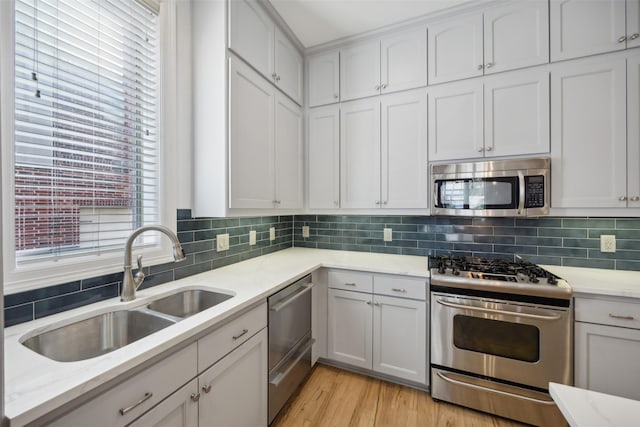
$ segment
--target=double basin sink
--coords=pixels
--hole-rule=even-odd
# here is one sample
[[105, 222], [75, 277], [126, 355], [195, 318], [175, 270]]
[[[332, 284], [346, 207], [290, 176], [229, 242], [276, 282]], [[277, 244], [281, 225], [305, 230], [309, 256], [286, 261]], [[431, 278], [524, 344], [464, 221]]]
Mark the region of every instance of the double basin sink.
[[230, 294], [205, 290], [194, 289], [183, 291], [152, 301], [141, 308], [115, 310], [62, 326], [50, 328], [26, 339], [21, 343], [26, 347], [52, 360], [63, 362], [73, 362], [93, 358], [110, 352], [150, 335], [183, 319], [201, 312], [234, 297]]

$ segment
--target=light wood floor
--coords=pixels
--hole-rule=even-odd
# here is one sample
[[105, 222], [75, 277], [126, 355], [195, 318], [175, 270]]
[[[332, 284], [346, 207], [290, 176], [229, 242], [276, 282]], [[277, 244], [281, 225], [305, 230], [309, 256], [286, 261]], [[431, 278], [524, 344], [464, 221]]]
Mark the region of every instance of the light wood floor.
[[300, 427], [304, 426], [361, 427], [413, 426], [462, 427], [522, 427], [522, 424], [443, 402], [436, 402], [425, 392], [323, 365], [316, 365], [307, 382], [289, 402], [274, 421], [271, 427]]

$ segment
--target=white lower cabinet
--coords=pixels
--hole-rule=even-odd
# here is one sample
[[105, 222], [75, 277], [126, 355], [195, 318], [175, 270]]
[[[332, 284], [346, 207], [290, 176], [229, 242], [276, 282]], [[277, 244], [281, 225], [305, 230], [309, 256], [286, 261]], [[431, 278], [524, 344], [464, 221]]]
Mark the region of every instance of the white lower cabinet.
[[42, 422], [48, 425], [62, 427], [102, 426], [107, 427], [131, 426], [142, 427], [150, 426], [185, 427], [210, 426], [268, 426], [267, 408], [268, 344], [266, 302], [242, 314], [194, 342], [133, 376], [124, 373], [124, 381], [94, 398], [51, 422], [43, 418]]
[[578, 387], [637, 400], [640, 400], [640, 388], [637, 383], [640, 376], [640, 319], [640, 302], [635, 300], [607, 299], [609, 298], [575, 298], [576, 315], [575, 332], [575, 385]]
[[[427, 285], [425, 279], [362, 273], [356, 274], [373, 277], [373, 292], [359, 292], [345, 289], [349, 287], [358, 288], [361, 284], [344, 274], [332, 275], [330, 270], [329, 274], [328, 307], [328, 359], [424, 385], [428, 385], [427, 368], [427, 305], [425, 298]], [[406, 298], [388, 295], [404, 295]]]

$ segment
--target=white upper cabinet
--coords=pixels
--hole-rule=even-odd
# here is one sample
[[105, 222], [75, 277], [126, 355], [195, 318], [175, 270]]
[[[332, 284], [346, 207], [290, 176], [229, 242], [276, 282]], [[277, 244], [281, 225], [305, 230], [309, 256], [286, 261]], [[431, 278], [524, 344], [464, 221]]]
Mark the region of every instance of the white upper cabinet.
[[378, 98], [370, 98], [370, 99], [355, 101], [341, 105], [341, 132], [340, 136], [341, 146], [341, 192], [341, 208], [375, 208], [380, 206], [380, 102]]
[[456, 18], [430, 25], [428, 31], [428, 81], [430, 85], [454, 80], [483, 75], [483, 28], [482, 15], [478, 14]]
[[627, 206], [632, 207], [640, 207], [640, 120], [638, 119], [640, 116], [640, 55], [635, 55], [627, 58]]
[[428, 110], [429, 138], [429, 161], [482, 157], [484, 144], [483, 139], [483, 86], [481, 81], [477, 80], [458, 82], [430, 88], [428, 92], [429, 106]]
[[626, 28], [627, 32], [626, 47], [629, 48], [640, 46], [640, 0], [627, 0], [626, 5]]
[[427, 86], [427, 40], [426, 27], [416, 29], [402, 32], [383, 38], [381, 42], [381, 84], [380, 89], [382, 93], [394, 92], [414, 88]]
[[302, 137], [302, 113], [299, 107], [285, 97], [279, 94], [272, 85], [241, 61], [230, 58], [229, 156], [230, 184], [229, 208], [302, 208]]
[[307, 141], [308, 145], [307, 149], [308, 157], [307, 165], [308, 181], [308, 198], [309, 208], [316, 209], [339, 208], [340, 191], [340, 111], [338, 104], [309, 110], [307, 125], [308, 136]]
[[[632, 38], [633, 33], [627, 37], [626, 24], [625, 0], [550, 0], [550, 9], [551, 60], [556, 61], [623, 49], [626, 47], [626, 40]], [[637, 35], [634, 40], [630, 40], [637, 46]], [[636, 18], [635, 30], [637, 30], [637, 20]], [[628, 3], [638, 3], [636, 0]]]
[[303, 99], [303, 58], [296, 48], [282, 32], [276, 27], [275, 36], [275, 69], [273, 77], [277, 85], [283, 92], [291, 97], [297, 104], [302, 105]]
[[340, 98], [340, 64], [339, 59], [340, 55], [339, 51], [330, 51], [330, 52], [313, 55], [307, 58], [308, 80], [308, 88], [307, 92], [308, 106], [311, 107], [339, 102]]
[[303, 115], [301, 109], [287, 98], [277, 93], [275, 103], [275, 187], [275, 203], [277, 208], [303, 208], [303, 175], [302, 171], [303, 161]]
[[[363, 42], [348, 46], [340, 50], [340, 99], [344, 101], [425, 86], [427, 85], [426, 29], [422, 27], [397, 33], [379, 40]], [[310, 76], [310, 86], [315, 83]]]
[[484, 82], [484, 153], [486, 157], [550, 153], [550, 116], [549, 72], [545, 70], [522, 70], [512, 73], [504, 74], [487, 78]]
[[235, 52], [254, 67], [260, 73], [271, 80], [274, 69], [274, 62], [275, 24], [256, 0], [234, 0], [229, 2], [229, 48]]
[[256, 0], [234, 0], [229, 2], [229, 48], [241, 57], [260, 73], [275, 84], [301, 106], [303, 99], [303, 58], [291, 41], [286, 37]]
[[548, 5], [547, 0], [539, 1], [514, 2], [508, 5], [487, 10], [484, 14], [484, 52], [485, 74], [492, 73], [547, 63], [549, 59], [549, 28]]
[[391, 94], [381, 97], [381, 189], [380, 199], [382, 208], [428, 208], [428, 162], [427, 105], [426, 90], [421, 89]]
[[438, 86], [429, 89], [429, 159], [433, 161], [472, 158], [548, 153], [550, 148], [549, 133], [549, 73], [544, 70], [523, 70], [512, 73], [497, 75], [483, 80], [477, 79]]
[[583, 60], [557, 65], [551, 71], [551, 104], [553, 113], [551, 125], [552, 181], [552, 207], [567, 208], [598, 208], [627, 206], [626, 96], [626, 66], [625, 59], [598, 58], [597, 60]]
[[535, 0], [523, 2], [516, 2], [488, 9], [483, 13], [467, 15], [429, 25], [428, 51], [429, 59], [429, 85], [547, 63], [549, 59], [549, 31], [548, 4], [546, 0]]
[[377, 40], [355, 44], [340, 50], [340, 96], [342, 101], [349, 100], [371, 96], [379, 94], [380, 88], [380, 42]]

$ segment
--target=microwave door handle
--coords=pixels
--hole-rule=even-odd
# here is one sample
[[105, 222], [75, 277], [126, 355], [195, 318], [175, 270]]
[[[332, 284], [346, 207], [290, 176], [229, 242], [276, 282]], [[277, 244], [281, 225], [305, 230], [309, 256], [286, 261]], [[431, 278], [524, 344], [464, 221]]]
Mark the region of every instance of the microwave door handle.
[[439, 205], [439, 201], [437, 198], [437, 192], [438, 184], [436, 180], [434, 183], [433, 189], [433, 193], [432, 204], [434, 208], [437, 208]]
[[518, 211], [518, 215], [523, 215], [525, 198], [525, 182], [523, 173], [520, 171], [518, 172], [519, 186], [519, 194]]

